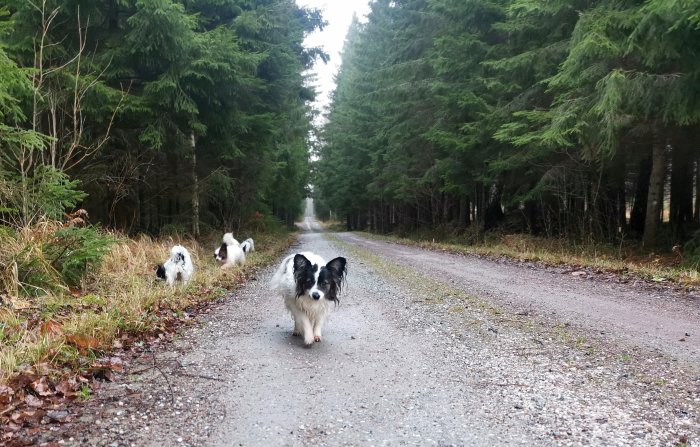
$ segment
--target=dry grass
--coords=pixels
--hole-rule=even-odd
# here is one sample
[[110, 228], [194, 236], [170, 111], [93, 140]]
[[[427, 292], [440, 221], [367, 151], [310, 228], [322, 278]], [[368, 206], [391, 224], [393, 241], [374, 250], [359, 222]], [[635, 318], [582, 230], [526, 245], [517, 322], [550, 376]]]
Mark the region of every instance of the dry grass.
[[587, 268], [624, 275], [631, 275], [654, 281], [672, 281], [685, 286], [700, 286], [700, 275], [696, 266], [684, 265], [681, 259], [672, 253], [664, 255], [653, 254], [637, 255], [631, 247], [626, 249], [609, 245], [595, 244], [577, 245], [565, 240], [551, 239], [519, 234], [503, 235], [483, 243], [468, 245], [454, 241], [444, 242], [414, 238], [402, 238], [391, 236], [380, 236], [364, 233], [368, 237], [384, 239], [407, 245], [464, 254], [472, 254], [490, 257], [505, 257], [516, 260], [534, 262], [541, 262], [548, 265], [567, 265], [577, 268]]
[[332, 232], [340, 232], [347, 231], [347, 227], [345, 222], [337, 220], [328, 220], [320, 222], [324, 229], [324, 230]]
[[[9, 304], [0, 307], [0, 385], [26, 365], [48, 364], [55, 367], [69, 367], [74, 370], [89, 366], [96, 356], [111, 349], [116, 341], [124, 337], [136, 338], [162, 327], [165, 320], [179, 314], [184, 310], [221, 297], [244, 281], [247, 274], [273, 261], [293, 241], [293, 236], [285, 234], [258, 234], [256, 238], [256, 251], [250, 255], [244, 267], [222, 270], [213, 258], [213, 251], [219, 241], [213, 240], [201, 245], [192, 240], [153, 240], [147, 237], [132, 239], [114, 235], [118, 240], [103, 259], [100, 266], [87, 274], [79, 288], [62, 288], [34, 298], [19, 298], [17, 287], [4, 289], [9, 292], [4, 297]], [[171, 245], [181, 243], [190, 250], [196, 270], [192, 279], [186, 286], [180, 285], [171, 288], [155, 279], [155, 266], [168, 258]], [[3, 281], [11, 284], [13, 267], [6, 267]], [[28, 231], [22, 238], [26, 242], [37, 236]]]

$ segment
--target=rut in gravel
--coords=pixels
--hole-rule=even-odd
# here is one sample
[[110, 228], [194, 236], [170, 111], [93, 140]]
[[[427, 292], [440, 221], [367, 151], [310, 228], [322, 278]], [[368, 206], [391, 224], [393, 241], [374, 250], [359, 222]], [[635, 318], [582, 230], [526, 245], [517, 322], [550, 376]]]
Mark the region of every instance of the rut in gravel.
[[[394, 250], [405, 250], [350, 234], [329, 235], [312, 231], [302, 235], [294, 251], [315, 251], [327, 259], [344, 255], [349, 261], [348, 284], [325, 329], [323, 341], [305, 349], [300, 338], [291, 336], [292, 322], [280, 299], [268, 291], [274, 265], [239, 291], [199, 327], [186, 333], [173, 349], [157, 354], [160, 367], [126, 384], [113, 384], [93, 403], [95, 415], [83, 418], [82, 435], [74, 438], [74, 443], [96, 445], [266, 445], [560, 445], [589, 443], [596, 445], [657, 445], [700, 439], [700, 377], [691, 351], [681, 353], [688, 364], [680, 365], [673, 356], [615, 334], [611, 324], [604, 335], [590, 326], [562, 323], [559, 316], [544, 312], [544, 304], [528, 312], [508, 307], [509, 295], [492, 302], [506, 282], [520, 288], [532, 271], [514, 272], [491, 287], [477, 286], [478, 265], [467, 273], [472, 282], [462, 283], [445, 270], [448, 266], [459, 271], [457, 259], [416, 249], [401, 255]], [[528, 285], [531, 297], [556, 286], [540, 279]], [[437, 257], [446, 262], [426, 268], [426, 261]], [[495, 273], [481, 272], [481, 281], [492, 280]], [[485, 261], [483, 269], [499, 268]]]

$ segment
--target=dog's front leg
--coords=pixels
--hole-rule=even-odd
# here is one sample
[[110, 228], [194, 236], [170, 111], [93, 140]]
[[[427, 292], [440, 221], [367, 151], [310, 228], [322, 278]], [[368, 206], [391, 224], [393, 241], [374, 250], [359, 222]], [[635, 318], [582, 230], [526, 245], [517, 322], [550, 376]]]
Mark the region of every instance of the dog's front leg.
[[314, 337], [313, 328], [310, 320], [308, 316], [304, 312], [300, 312], [299, 314], [295, 316], [295, 326], [298, 325], [302, 335], [303, 335], [305, 345], [310, 345], [314, 343]]
[[307, 314], [300, 309], [296, 308], [292, 308], [291, 310], [294, 321], [294, 330], [292, 334], [294, 336], [303, 336], [305, 345], [311, 345], [314, 341], [313, 332], [313, 328], [311, 323]]
[[298, 336], [302, 335], [303, 330], [300, 318], [295, 314], [293, 315], [294, 323], [294, 329], [292, 333], [293, 336]]
[[313, 330], [314, 340], [315, 342], [319, 342], [321, 341], [322, 333], [322, 329], [325, 322], [325, 316], [318, 316], [316, 320], [314, 321], [313, 326]]

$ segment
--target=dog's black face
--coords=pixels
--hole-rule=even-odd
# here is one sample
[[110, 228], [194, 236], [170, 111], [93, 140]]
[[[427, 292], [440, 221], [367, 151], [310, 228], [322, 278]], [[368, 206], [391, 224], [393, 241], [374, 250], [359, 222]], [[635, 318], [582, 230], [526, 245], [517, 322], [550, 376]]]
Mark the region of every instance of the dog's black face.
[[220, 247], [215, 253], [215, 257], [217, 261], [225, 261], [227, 258], [227, 245], [226, 243], [222, 243]]
[[165, 280], [166, 278], [166, 274], [164, 266], [161, 264], [156, 267], [156, 276], [157, 278]]
[[307, 294], [316, 300], [323, 298], [339, 303], [338, 296], [340, 293], [346, 274], [346, 259], [342, 257], [335, 258], [319, 269], [318, 264], [312, 264], [304, 255], [296, 254], [294, 260], [294, 273], [297, 297]]

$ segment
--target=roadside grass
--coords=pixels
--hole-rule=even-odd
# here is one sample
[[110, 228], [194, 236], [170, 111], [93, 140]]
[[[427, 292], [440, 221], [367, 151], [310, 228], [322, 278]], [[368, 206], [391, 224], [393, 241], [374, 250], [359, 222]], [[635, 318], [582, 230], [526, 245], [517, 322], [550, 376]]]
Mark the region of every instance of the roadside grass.
[[700, 286], [700, 272], [697, 265], [684, 264], [681, 258], [674, 254], [652, 254], [639, 255], [630, 247], [619, 247], [601, 244], [574, 244], [566, 240], [546, 238], [517, 234], [492, 236], [485, 242], [471, 244], [455, 239], [449, 239], [444, 241], [414, 237], [401, 237], [362, 232], [362, 236], [369, 238], [388, 241], [411, 246], [460, 254], [468, 254], [494, 258], [505, 257], [516, 261], [539, 262], [547, 265], [560, 266], [570, 266], [576, 269], [591, 269], [595, 271], [614, 273], [623, 276], [633, 276], [656, 282], [670, 281], [685, 286]]
[[341, 232], [346, 231], [346, 223], [338, 220], [328, 220], [324, 221], [318, 221], [326, 231], [333, 232]]
[[[256, 234], [256, 251], [248, 256], [246, 264], [240, 268], [221, 269], [213, 258], [213, 249], [219, 245], [218, 237], [198, 244], [195, 240], [178, 240], [171, 238], [155, 240], [145, 236], [132, 239], [116, 234], [111, 235], [116, 241], [95, 268], [87, 272], [78, 286], [52, 291], [45, 295], [33, 297], [5, 296], [6, 306], [0, 306], [0, 385], [7, 383], [12, 376], [32, 368], [48, 369], [55, 374], [83, 371], [91, 367], [95, 360], [116, 347], [171, 328], [199, 306], [222, 297], [233, 290], [260, 268], [273, 262], [291, 243], [296, 236], [282, 231]], [[168, 258], [171, 246], [179, 242], [191, 252], [196, 271], [189, 284], [170, 287], [155, 279], [155, 266]]]

